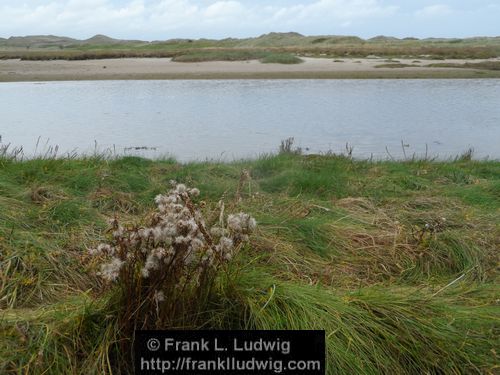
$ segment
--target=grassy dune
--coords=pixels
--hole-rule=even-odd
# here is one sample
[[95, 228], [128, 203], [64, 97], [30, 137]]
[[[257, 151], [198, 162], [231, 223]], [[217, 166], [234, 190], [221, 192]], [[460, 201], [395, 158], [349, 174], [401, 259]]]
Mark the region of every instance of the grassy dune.
[[[75, 60], [132, 57], [173, 57], [182, 61], [210, 61], [216, 58], [220, 60], [234, 60], [236, 56], [261, 59], [263, 54], [289, 54], [297, 56], [330, 57], [352, 57], [356, 58], [376, 55], [380, 57], [423, 57], [433, 59], [486, 59], [500, 56], [500, 37], [484, 37], [460, 39], [444, 39], [434, 38], [422, 39], [410, 38], [400, 39], [382, 36], [364, 40], [353, 36], [306, 36], [296, 33], [270, 33], [254, 38], [239, 39], [229, 38], [221, 40], [201, 39], [197, 40], [185, 39], [176, 39], [150, 42], [117, 40], [103, 36], [96, 36], [87, 40], [77, 40], [63, 37], [45, 36], [14, 37], [0, 41], [0, 59], [17, 58], [28, 60], [50, 60], [54, 59]], [[291, 59], [285, 59], [288, 64]]]
[[[104, 158], [13, 160], [0, 158], [0, 373], [59, 374], [116, 374], [118, 364], [127, 362], [128, 353], [119, 350], [121, 338], [116, 318], [120, 310], [116, 288], [104, 287], [95, 274], [97, 263], [85, 251], [105, 237], [105, 219], [117, 214], [123, 222], [138, 223], [154, 208], [153, 197], [166, 191], [171, 178], [199, 188], [208, 211], [223, 197], [229, 210], [248, 212], [258, 220], [258, 231], [232, 264], [230, 271], [217, 279], [216, 292], [201, 317], [184, 316], [182, 326], [192, 328], [326, 329], [328, 374], [413, 374], [428, 373], [451, 374], [492, 374], [498, 371], [499, 324], [498, 311], [498, 249], [500, 245], [500, 163], [496, 161], [472, 161], [467, 158], [447, 162], [421, 161], [382, 162], [354, 161], [344, 156], [308, 156], [284, 153], [254, 160], [229, 163], [178, 163], [172, 160], [153, 161], [132, 157], [110, 160]], [[250, 172], [251, 179], [240, 178], [244, 169]]]

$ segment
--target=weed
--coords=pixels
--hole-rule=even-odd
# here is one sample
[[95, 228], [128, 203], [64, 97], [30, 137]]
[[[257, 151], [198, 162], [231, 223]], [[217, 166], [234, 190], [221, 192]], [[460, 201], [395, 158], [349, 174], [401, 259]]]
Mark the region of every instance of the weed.
[[293, 148], [294, 141], [295, 141], [293, 137], [291, 137], [284, 140], [282, 140], [279, 149], [279, 154], [301, 154], [302, 152], [301, 148]]
[[90, 254], [107, 259], [100, 266], [99, 275], [109, 282], [118, 282], [120, 314], [118, 318], [122, 340], [122, 348], [128, 352], [130, 348], [126, 344], [133, 335], [134, 329], [163, 329], [182, 326], [196, 326], [200, 324], [197, 320], [207, 308], [207, 302], [211, 297], [218, 272], [223, 272], [226, 266], [256, 227], [255, 219], [244, 213], [224, 215], [223, 206], [216, 222], [210, 223], [206, 221], [192, 199], [200, 194], [197, 188], [189, 189], [183, 184], [177, 184], [165, 195], [158, 195], [155, 199], [158, 209], [144, 227], [135, 226], [123, 227], [116, 218], [111, 220], [112, 239], [110, 243], [104, 243], [91, 250]]

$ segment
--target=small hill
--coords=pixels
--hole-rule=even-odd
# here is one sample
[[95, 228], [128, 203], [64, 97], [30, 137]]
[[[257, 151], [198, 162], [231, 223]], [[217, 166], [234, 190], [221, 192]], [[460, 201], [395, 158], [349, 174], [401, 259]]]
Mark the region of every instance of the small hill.
[[0, 38], [0, 45], [5, 47], [14, 48], [42, 49], [47, 48], [51, 49], [72, 46], [72, 47], [82, 45], [105, 45], [135, 43], [133, 44], [142, 43], [150, 43], [137, 40], [126, 40], [116, 39], [103, 35], [98, 34], [88, 39], [82, 40], [66, 37], [50, 35], [11, 36], [8, 39]]
[[305, 36], [301, 34], [296, 32], [271, 32], [267, 34], [264, 34], [258, 37], [259, 39], [272, 38], [288, 38], [303, 37]]
[[76, 43], [78, 40], [67, 37], [63, 37], [51, 35], [34, 35], [32, 36], [13, 36], [5, 40], [4, 44], [11, 47], [30, 47], [39, 48], [55, 46], [62, 46]]
[[366, 42], [361, 38], [356, 36], [332, 35], [326, 35], [324, 36], [313, 36], [307, 37], [308, 41], [312, 44], [328, 44], [326, 45], [333, 44], [360, 44]]
[[176, 39], [160, 40], [155, 40], [150, 43], [153, 44], [176, 44], [189, 43], [193, 41], [190, 39], [178, 38], [174, 38]]
[[103, 50], [107, 53], [118, 51], [120, 56], [142, 56], [146, 51], [148, 56], [156, 53], [163, 56], [175, 50], [214, 48], [227, 49], [233, 48], [244, 49], [283, 49], [311, 51], [311, 53], [329, 53], [350, 54], [352, 50], [359, 55], [378, 55], [382, 54], [381, 50], [387, 47], [407, 48], [406, 54], [413, 54], [416, 47], [448, 48], [438, 52], [439, 57], [448, 56], [459, 58], [457, 56], [483, 58], [500, 56], [500, 36], [494, 37], [487, 37], [479, 36], [460, 39], [456, 38], [432, 38], [420, 39], [413, 37], [398, 38], [384, 35], [379, 35], [369, 39], [348, 35], [318, 35], [306, 36], [296, 32], [270, 32], [257, 37], [239, 38], [227, 38], [219, 40], [202, 38], [198, 39], [186, 39], [176, 38], [161, 40], [149, 41], [116, 39], [102, 34], [98, 34], [86, 39], [81, 40], [62, 36], [46, 35], [14, 36], [7, 39], [0, 37], [0, 51], [8, 52], [13, 56], [20, 51], [30, 54], [34, 51], [47, 51], [54, 55], [55, 51], [66, 49], [71, 50], [75, 53], [81, 51], [83, 58], [88, 51], [95, 50]]
[[399, 38], [393, 37], [381, 35], [380, 35], [369, 39], [370, 42], [388, 43], [397, 42], [401, 40]]
[[269, 46], [277, 47], [297, 45], [303, 45], [306, 37], [299, 33], [293, 32], [272, 32], [267, 34], [264, 34], [256, 38], [250, 38], [242, 40], [241, 46], [250, 47], [271, 47]]
[[422, 41], [427, 42], [447, 42], [453, 39], [447, 38], [439, 38], [431, 37], [429, 38], [422, 39]]
[[116, 44], [114, 43], [120, 42], [120, 40], [109, 37], [105, 35], [99, 34], [97, 34], [92, 37], [82, 41], [83, 42], [89, 44]]
[[88, 44], [97, 44], [101, 45], [106, 44], [115, 44], [134, 43], [148, 43], [140, 40], [125, 40], [112, 38], [105, 35], [99, 34], [97, 34], [92, 37], [85, 40], [80, 41], [81, 43]]

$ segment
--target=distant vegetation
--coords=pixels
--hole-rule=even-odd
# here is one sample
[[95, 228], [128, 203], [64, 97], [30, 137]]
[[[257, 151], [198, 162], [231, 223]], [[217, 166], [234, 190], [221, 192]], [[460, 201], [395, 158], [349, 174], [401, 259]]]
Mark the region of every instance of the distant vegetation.
[[432, 67], [455, 68], [477, 69], [488, 70], [500, 70], [500, 61], [483, 61], [481, 62], [474, 62], [476, 63], [467, 62], [462, 64], [452, 63], [436, 63], [425, 65], [428, 67]]
[[301, 63], [304, 61], [303, 60], [296, 56], [292, 54], [286, 53], [270, 53], [260, 60], [263, 63], [269, 63], [290, 64], [296, 64]]
[[256, 50], [243, 50], [221, 49], [211, 50], [206, 49], [204, 50], [190, 51], [180, 55], [174, 56], [173, 61], [180, 62], [190, 62], [213, 61], [239, 61], [259, 59], [264, 58], [268, 53], [264, 51]]
[[[306, 56], [336, 58], [347, 57], [357, 58], [375, 56], [388, 58], [397, 57], [437, 59], [454, 58], [465, 58], [486, 59], [500, 56], [500, 37], [493, 37], [458, 39], [446, 39], [432, 38], [424, 39], [408, 38], [400, 39], [392, 37], [379, 36], [367, 40], [352, 36], [306, 36], [296, 33], [270, 33], [255, 38], [239, 39], [229, 38], [221, 40], [200, 39], [196, 40], [186, 39], [176, 39], [149, 42], [134, 40], [120, 40], [98, 35], [86, 40], [78, 40], [66, 37], [44, 36], [13, 37], [6, 39], [0, 39], [0, 58], [18, 58], [28, 60], [39, 60], [62, 59], [70, 60], [133, 57], [171, 57], [179, 61], [203, 61], [217, 59], [223, 60], [264, 59], [263, 53], [284, 53], [294, 56]], [[290, 63], [293, 59], [282, 56], [276, 62]], [[234, 50], [229, 54], [228, 50]]]
[[395, 63], [388, 63], [384, 64], [380, 64], [375, 66], [375, 68], [397, 68], [414, 67], [419, 67], [419, 65], [413, 64]]
[[191, 62], [214, 61], [235, 61], [258, 60], [264, 63], [297, 64], [302, 62], [302, 60], [293, 54], [280, 52], [271, 52], [263, 50], [258, 50], [254, 49], [250, 50], [242, 49], [205, 49], [178, 55], [173, 57], [173, 61], [180, 62]]

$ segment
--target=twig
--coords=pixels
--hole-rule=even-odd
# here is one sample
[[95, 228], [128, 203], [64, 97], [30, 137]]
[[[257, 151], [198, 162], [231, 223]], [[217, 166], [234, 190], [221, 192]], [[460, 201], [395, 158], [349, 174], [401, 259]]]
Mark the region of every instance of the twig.
[[314, 204], [311, 204], [311, 207], [315, 207], [323, 210], [329, 212], [333, 211], [332, 210], [328, 208]]
[[401, 140], [401, 144], [404, 157], [405, 161], [407, 158], [407, 156], [405, 150], [405, 144], [404, 146], [403, 140]]
[[445, 286], [432, 295], [431, 298], [436, 296], [438, 294], [443, 291], [450, 286], [454, 284], [465, 277], [466, 275], [477, 267], [477, 265], [472, 268]]
[[385, 148], [387, 153], [392, 161], [396, 160], [393, 158], [393, 157], [390, 153], [387, 146]]
[[276, 286], [274, 283], [273, 286], [269, 289], [271, 289], [271, 294], [270, 296], [264, 305], [260, 310], [259, 312], [262, 312], [267, 306], [273, 298], [275, 292]]

